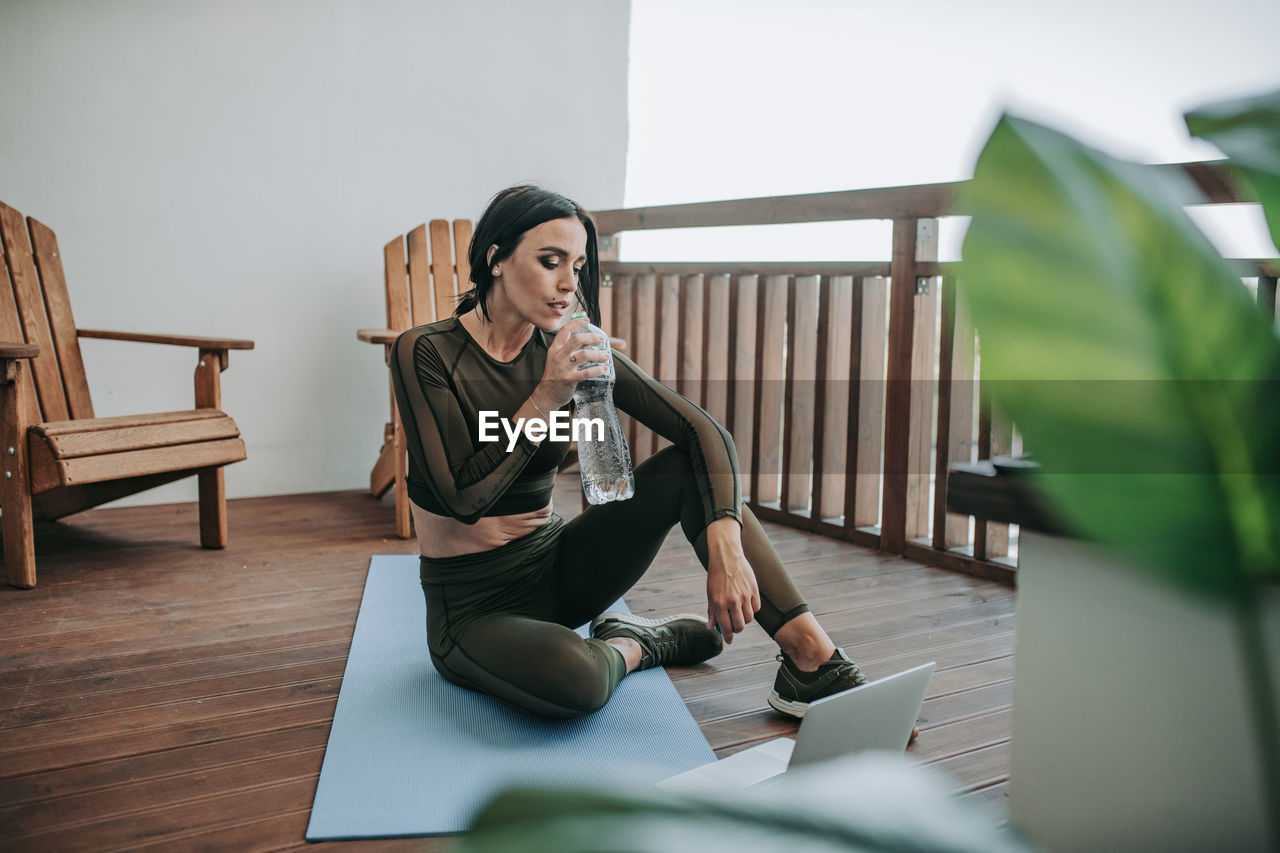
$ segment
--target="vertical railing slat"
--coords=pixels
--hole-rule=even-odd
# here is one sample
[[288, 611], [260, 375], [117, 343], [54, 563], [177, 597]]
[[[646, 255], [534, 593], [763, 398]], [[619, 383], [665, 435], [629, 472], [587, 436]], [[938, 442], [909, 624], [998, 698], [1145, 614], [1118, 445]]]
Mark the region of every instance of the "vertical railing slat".
[[[933, 462], [933, 442], [935, 382], [935, 361], [937, 352], [938, 293], [934, 279], [914, 276], [908, 281], [915, 293], [912, 339], [908, 472], [906, 483], [906, 539], [911, 540], [928, 537], [930, 530], [930, 475]], [[937, 258], [937, 219], [919, 219], [916, 224], [915, 261], [931, 261]]]
[[754, 367], [760, 363], [757, 357], [757, 316], [759, 293], [758, 276], [745, 275], [736, 277], [732, 291], [732, 311], [733, 331], [731, 337], [732, 354], [729, 365], [731, 380], [731, 414], [729, 427], [734, 438], [739, 455], [744, 492], [754, 500], [758, 499], [756, 476], [757, 466], [754, 446], [756, 401], [758, 390]]
[[881, 524], [881, 549], [893, 553], [903, 553], [906, 538], [909, 463], [911, 444], [911, 387], [915, 304], [915, 269], [917, 230], [915, 218], [900, 218], [893, 221], [892, 239], [890, 304], [886, 374], [883, 481]]
[[858, 335], [853, 344], [858, 350], [859, 368], [854, 377], [856, 381], [856, 413], [851, 409], [857, 440], [856, 445], [851, 451], [855, 458], [854, 497], [854, 527], [873, 527], [879, 524], [883, 478], [882, 457], [885, 415], [888, 283], [883, 276], [863, 278], [854, 302], [859, 316], [854, 326]]
[[705, 319], [704, 275], [695, 274], [684, 276], [680, 282], [679, 314], [663, 314], [664, 318], [678, 316], [681, 330], [677, 391], [696, 405], [704, 407], [702, 384], [704, 361]]
[[[655, 354], [656, 336], [655, 321], [657, 284], [655, 275], [645, 274], [637, 277], [633, 287], [633, 324], [636, 347], [634, 361], [643, 370], [652, 376], [656, 374]], [[652, 455], [653, 435], [644, 425], [636, 424], [636, 440], [633, 446], [633, 463], [637, 465]]]
[[713, 275], [708, 277], [705, 302], [706, 330], [703, 350], [705, 367], [703, 379], [704, 385], [702, 396], [704, 407], [715, 419], [727, 426], [729, 420], [728, 397], [730, 322], [729, 294], [730, 286], [728, 275]]
[[811, 507], [812, 477], [815, 424], [815, 390], [818, 355], [818, 314], [819, 280], [818, 276], [797, 276], [791, 289], [789, 318], [788, 375], [788, 404], [785, 411], [789, 457], [784, 465], [789, 485], [785, 507], [788, 511], [808, 513]]
[[[967, 311], [957, 298], [953, 300], [954, 318], [952, 345], [952, 368], [950, 374], [951, 397], [949, 435], [947, 458], [948, 465], [960, 462], [970, 462], [972, 458], [974, 418], [973, 413], [975, 394], [975, 332]], [[946, 513], [945, 548], [965, 547], [969, 545], [969, 516], [952, 513]], [[949, 279], [945, 287], [950, 287], [957, 297], [961, 285], [956, 279]]]
[[[634, 309], [633, 280], [629, 275], [613, 276], [614, 306], [614, 325], [609, 331], [615, 336], [624, 339], [627, 343], [626, 356], [635, 362], [638, 351], [633, 322]], [[629, 449], [636, 465], [635, 455], [637, 447], [637, 422], [630, 415], [620, 414], [620, 420], [625, 432]]]
[[943, 549], [947, 548], [947, 514], [946, 510], [949, 455], [951, 445], [952, 409], [954, 383], [951, 378], [954, 371], [953, 361], [955, 354], [956, 316], [956, 295], [952, 279], [943, 278], [940, 285], [941, 315], [940, 327], [937, 408], [937, 427], [935, 447], [936, 455], [933, 509], [932, 542], [934, 548]]
[[779, 479], [781, 472], [780, 443], [781, 439], [781, 409], [783, 401], [784, 367], [783, 357], [788, 281], [786, 276], [766, 276], [759, 293], [757, 352], [757, 382], [758, 386], [755, 435], [756, 447], [755, 455], [759, 473], [757, 502], [770, 503], [779, 500]]
[[825, 391], [819, 415], [823, 424], [821, 453], [815, 448], [815, 491], [819, 518], [834, 519], [846, 516], [851, 510], [845, 499], [847, 483], [850, 479], [848, 468], [848, 437], [857, 433], [849, 428], [849, 399], [852, 391], [851, 374], [851, 350], [854, 333], [852, 324], [841, 320], [850, 316], [853, 300], [853, 279], [849, 276], [831, 276], [824, 281], [824, 305], [820, 310], [820, 325], [826, 330], [825, 355], [820, 351], [819, 357], [824, 359], [825, 367], [819, 389]]

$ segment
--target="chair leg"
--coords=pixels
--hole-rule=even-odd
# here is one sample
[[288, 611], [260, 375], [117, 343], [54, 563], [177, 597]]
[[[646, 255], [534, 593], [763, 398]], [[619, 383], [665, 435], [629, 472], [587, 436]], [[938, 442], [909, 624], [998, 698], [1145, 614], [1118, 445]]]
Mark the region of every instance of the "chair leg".
[[[34, 554], [34, 538], [31, 497], [24, 484], [15, 478], [5, 478], [0, 499], [3, 524], [3, 550], [8, 583], [16, 587], [31, 588], [36, 585], [36, 570]], [[12, 470], [7, 467], [6, 474]]]
[[394, 439], [396, 465], [395, 472], [395, 523], [396, 533], [399, 538], [408, 539], [412, 537], [411, 516], [407, 486], [407, 457], [406, 453], [403, 427], [396, 421]]
[[226, 547], [228, 539], [224, 475], [223, 468], [218, 468], [198, 474], [200, 530], [201, 547], [218, 549]]
[[0, 461], [0, 527], [3, 537], [3, 552], [8, 583], [19, 588], [33, 588], [36, 584], [32, 501], [29, 471], [28, 444], [18, 381], [26, 366], [13, 362], [5, 362], [5, 371], [0, 376]]

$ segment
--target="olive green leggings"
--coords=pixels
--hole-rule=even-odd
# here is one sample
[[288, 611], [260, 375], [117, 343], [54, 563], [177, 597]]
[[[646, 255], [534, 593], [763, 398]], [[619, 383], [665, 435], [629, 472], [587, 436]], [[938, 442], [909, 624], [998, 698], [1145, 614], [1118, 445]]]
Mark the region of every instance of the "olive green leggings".
[[[434, 666], [447, 679], [538, 715], [571, 718], [602, 708], [626, 672], [621, 653], [601, 641], [581, 638], [574, 630], [616, 602], [645, 572], [677, 521], [705, 569], [707, 562], [704, 510], [688, 454], [670, 446], [635, 468], [636, 490], [631, 500], [592, 506], [569, 522], [553, 513], [549, 522], [534, 532], [491, 551], [441, 559], [421, 558], [421, 579], [426, 599], [428, 646]], [[744, 506], [742, 538], [745, 556], [756, 574], [763, 604], [755, 617], [771, 636], [788, 620], [808, 610], [755, 516]]]

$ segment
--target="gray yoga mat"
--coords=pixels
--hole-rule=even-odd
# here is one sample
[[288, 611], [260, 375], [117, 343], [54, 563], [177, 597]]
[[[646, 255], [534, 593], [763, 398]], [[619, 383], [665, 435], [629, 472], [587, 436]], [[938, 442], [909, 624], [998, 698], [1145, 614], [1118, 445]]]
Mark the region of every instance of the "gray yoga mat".
[[306, 836], [309, 841], [450, 834], [466, 829], [472, 816], [497, 792], [513, 784], [614, 786], [648, 784], [714, 760], [714, 755], [665, 672], [657, 669], [627, 675], [605, 708], [577, 720], [546, 720], [512, 709], [487, 696], [455, 686], [439, 676], [430, 663], [425, 642], [425, 609], [415, 555], [377, 555], [372, 558]]

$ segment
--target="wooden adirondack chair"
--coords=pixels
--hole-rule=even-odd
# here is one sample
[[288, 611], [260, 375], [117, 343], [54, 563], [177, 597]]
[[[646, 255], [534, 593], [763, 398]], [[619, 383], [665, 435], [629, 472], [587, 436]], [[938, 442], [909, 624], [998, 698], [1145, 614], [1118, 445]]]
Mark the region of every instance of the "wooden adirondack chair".
[[[8, 583], [28, 589], [36, 584], [33, 518], [54, 519], [194, 474], [199, 477], [200, 537], [203, 547], [225, 548], [227, 535], [223, 466], [247, 457], [236, 423], [220, 410], [220, 373], [227, 368], [229, 349], [253, 349], [253, 341], [77, 329], [74, 323], [56, 238], [49, 228], [0, 202], [0, 235], [7, 274], [0, 282], [0, 449], [4, 471], [0, 486], [4, 557]], [[95, 419], [78, 338], [98, 338], [196, 347], [200, 353], [195, 373], [195, 406], [193, 410]]]
[[[456, 295], [470, 288], [470, 269], [467, 254], [472, 232], [472, 221], [464, 219], [452, 221], [434, 220], [388, 242], [383, 249], [387, 327], [382, 329], [359, 329], [357, 335], [360, 340], [384, 346], [384, 360], [389, 359], [391, 344], [402, 331], [452, 315], [456, 306]], [[383, 444], [370, 476], [370, 492], [379, 499], [394, 485], [395, 491], [395, 530], [400, 539], [411, 537], [411, 517], [406, 483], [407, 461], [403, 432], [394, 395], [390, 393], [391, 420], [384, 427]]]

